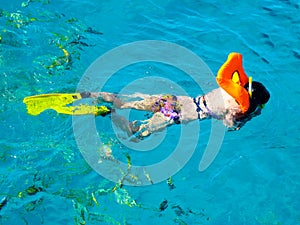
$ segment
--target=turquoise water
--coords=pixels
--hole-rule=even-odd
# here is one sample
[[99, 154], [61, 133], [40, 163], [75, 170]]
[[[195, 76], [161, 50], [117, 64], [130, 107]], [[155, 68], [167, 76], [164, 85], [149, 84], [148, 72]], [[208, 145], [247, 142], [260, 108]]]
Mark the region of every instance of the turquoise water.
[[[267, 1], [227, 1], [166, 0], [116, 1], [34, 0], [30, 1], [2, 0], [0, 7], [0, 82], [1, 94], [0, 101], [1, 137], [0, 198], [2, 202], [0, 209], [0, 224], [181, 224], [235, 224], [300, 224], [299, 133], [299, 109], [300, 27], [300, 4], [297, 0]], [[231, 51], [241, 52], [244, 57], [244, 66], [247, 73], [263, 83], [270, 90], [271, 98], [263, 113], [237, 132], [227, 132], [219, 154], [211, 166], [203, 172], [198, 172], [198, 164], [206, 145], [210, 130], [210, 121], [201, 121], [201, 132], [195, 153], [185, 167], [172, 177], [174, 189], [165, 181], [151, 186], [139, 187], [124, 186], [113, 191], [115, 184], [98, 175], [84, 160], [76, 144], [72, 127], [72, 117], [49, 111], [36, 117], [28, 115], [22, 101], [25, 96], [55, 92], [74, 92], [83, 73], [96, 58], [114, 47], [130, 42], [150, 39], [169, 41], [186, 47], [203, 59], [215, 74]], [[118, 91], [132, 80], [146, 76], [159, 76], [171, 79], [193, 95], [197, 94], [196, 89], [190, 88], [191, 82], [176, 69], [151, 62], [135, 65], [118, 72], [118, 76], [110, 81], [105, 88], [110, 91]], [[132, 153], [119, 142], [110, 126], [109, 117], [95, 119], [103, 139], [110, 144], [114, 154], [126, 162], [125, 153]], [[174, 145], [172, 137], [176, 137], [179, 127], [173, 126], [168, 129], [167, 137], [168, 143], [151, 153], [151, 159], [158, 161], [167, 156]], [[131, 158], [133, 164], [147, 162], [145, 153]], [[68, 61], [60, 47], [66, 48], [72, 58]], [[160, 211], [163, 201], [168, 201], [168, 208]]]

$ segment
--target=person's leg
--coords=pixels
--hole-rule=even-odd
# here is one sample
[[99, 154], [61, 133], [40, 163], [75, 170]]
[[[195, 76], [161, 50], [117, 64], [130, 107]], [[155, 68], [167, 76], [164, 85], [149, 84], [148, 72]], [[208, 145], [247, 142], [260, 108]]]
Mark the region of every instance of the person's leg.
[[130, 101], [126, 102], [122, 102], [118, 107], [122, 109], [127, 109], [125, 108], [140, 110], [152, 112], [152, 108], [157, 98], [158, 97], [153, 96], [149, 96], [149, 97], [144, 98], [140, 100]]
[[141, 138], [146, 137], [152, 134], [152, 133], [160, 131], [164, 129], [168, 126], [174, 124], [174, 121], [160, 112], [156, 112], [158, 113], [154, 113], [152, 117], [149, 119], [142, 121], [134, 121], [130, 123], [130, 126], [132, 131], [136, 136]]
[[91, 98], [101, 98], [103, 101], [108, 102], [114, 102], [117, 98], [117, 94], [113, 93], [105, 92], [91, 92], [90, 95]]
[[116, 126], [124, 132], [126, 132], [127, 137], [129, 138], [133, 137], [134, 141], [136, 138], [141, 139], [150, 135], [155, 132], [161, 131], [162, 130], [168, 126], [174, 124], [173, 120], [167, 117], [160, 112], [154, 113], [152, 117], [150, 119], [144, 120], [137, 120], [130, 122], [124, 117], [118, 114], [113, 112], [112, 115], [112, 121], [115, 125]]
[[157, 96], [147, 95], [143, 94], [121, 95], [116, 94], [107, 92], [100, 92], [98, 93], [91, 93], [91, 97], [94, 98], [101, 98], [103, 101], [108, 102], [112, 102], [118, 108], [124, 109], [127, 108], [138, 109], [136, 110], [152, 111], [152, 107], [157, 99], [159, 97]]
[[[144, 120], [141, 121], [137, 120], [130, 122], [125, 118], [121, 116], [114, 112], [112, 112], [112, 120], [115, 125], [127, 133], [128, 137], [134, 135], [139, 138], [142, 138], [148, 136], [152, 133], [161, 130], [165, 128], [169, 125], [174, 124], [174, 121], [160, 112], [155, 112], [150, 119]], [[100, 97], [103, 101], [110, 102], [114, 103], [115, 106], [122, 109], [128, 108], [140, 110], [148, 111], [152, 112], [152, 108], [155, 103], [159, 97], [154, 95], [135, 94], [131, 95], [118, 95], [113, 93], [103, 92], [97, 93], [91, 93], [91, 97], [96, 98]], [[133, 99], [140, 99], [138, 100], [131, 100]]]
[[120, 115], [114, 111], [113, 111], [111, 115], [111, 119], [114, 125], [120, 129], [121, 131], [125, 132], [127, 137], [130, 137], [137, 131], [133, 129], [131, 123], [124, 117]]

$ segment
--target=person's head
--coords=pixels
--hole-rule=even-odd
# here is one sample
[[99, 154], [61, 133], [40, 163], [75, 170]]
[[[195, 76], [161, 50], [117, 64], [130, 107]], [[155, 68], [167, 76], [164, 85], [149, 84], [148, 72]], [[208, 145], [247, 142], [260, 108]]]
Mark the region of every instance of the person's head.
[[[252, 95], [250, 98], [250, 107], [248, 111], [248, 113], [254, 112], [256, 108], [259, 107], [263, 108], [264, 104], [265, 104], [269, 101], [270, 97], [270, 93], [269, 92], [262, 83], [254, 81], [252, 83]], [[249, 83], [248, 82], [245, 86], [245, 87], [248, 91], [249, 85]]]

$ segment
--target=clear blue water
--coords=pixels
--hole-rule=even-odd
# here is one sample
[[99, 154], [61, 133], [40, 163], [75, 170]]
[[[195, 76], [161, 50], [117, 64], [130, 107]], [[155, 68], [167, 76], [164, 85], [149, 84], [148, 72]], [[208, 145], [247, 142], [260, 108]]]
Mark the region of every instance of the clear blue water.
[[[225, 1], [167, 0], [115, 1], [35, 0], [30, 1], [2, 0], [0, 7], [0, 86], [1, 90], [0, 105], [0, 160], [0, 199], [7, 198], [7, 204], [2, 203], [0, 213], [0, 224], [131, 224], [230, 224], [234, 225], [247, 224], [300, 224], [300, 210], [299, 139], [300, 129], [299, 117], [300, 19], [300, 5], [298, 0], [266, 1]], [[198, 164], [206, 145], [211, 123], [204, 121], [201, 125], [201, 133], [195, 154], [182, 170], [172, 177], [175, 188], [171, 190], [166, 182], [144, 187], [125, 186], [114, 192], [110, 190], [116, 185], [98, 175], [84, 160], [75, 142], [72, 127], [72, 120], [69, 116], [46, 112], [37, 117], [29, 116], [22, 101], [25, 96], [55, 92], [73, 92], [85, 70], [98, 56], [115, 47], [129, 42], [150, 39], [168, 41], [182, 45], [199, 55], [215, 73], [231, 51], [241, 52], [244, 56], [244, 66], [247, 73], [265, 84], [271, 93], [271, 99], [261, 116], [254, 119], [239, 131], [226, 133], [220, 152], [211, 166], [203, 172], [198, 172]], [[132, 79], [150, 75], [170, 78], [188, 90], [190, 83], [177, 74], [176, 69], [157, 64], [145, 63], [119, 71], [118, 83], [113, 78], [106, 88], [110, 91], [118, 91], [128, 83], [128, 76]], [[113, 144], [112, 150], [117, 155], [124, 150], [109, 127], [109, 117], [97, 118], [98, 127], [106, 127], [102, 134], [106, 141]], [[64, 55], [58, 45], [66, 46], [72, 57], [72, 63], [53, 63]], [[168, 147], [160, 147], [153, 156], [158, 161], [169, 154]], [[172, 140], [179, 128], [172, 127], [168, 130], [169, 144], [172, 148]], [[164, 200], [168, 200], [168, 206], [163, 212], [158, 209]], [[139, 163], [148, 156], [132, 158], [132, 163]], [[190, 94], [197, 94], [195, 90], [189, 89]]]

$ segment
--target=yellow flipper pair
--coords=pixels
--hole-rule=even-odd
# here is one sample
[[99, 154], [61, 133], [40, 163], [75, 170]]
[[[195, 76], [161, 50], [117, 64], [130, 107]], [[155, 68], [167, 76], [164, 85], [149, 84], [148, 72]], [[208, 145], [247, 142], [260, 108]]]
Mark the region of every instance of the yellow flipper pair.
[[68, 94], [56, 93], [54, 94], [44, 94], [33, 96], [31, 96], [24, 98], [23, 103], [26, 105], [28, 114], [35, 116], [48, 109], [54, 110], [58, 113], [72, 115], [81, 115], [92, 114], [97, 116], [100, 115], [105, 115], [110, 113], [110, 109], [106, 106], [86, 105], [82, 104], [74, 106], [68, 104], [72, 103], [83, 98], [89, 97], [89, 93], [76, 93]]

